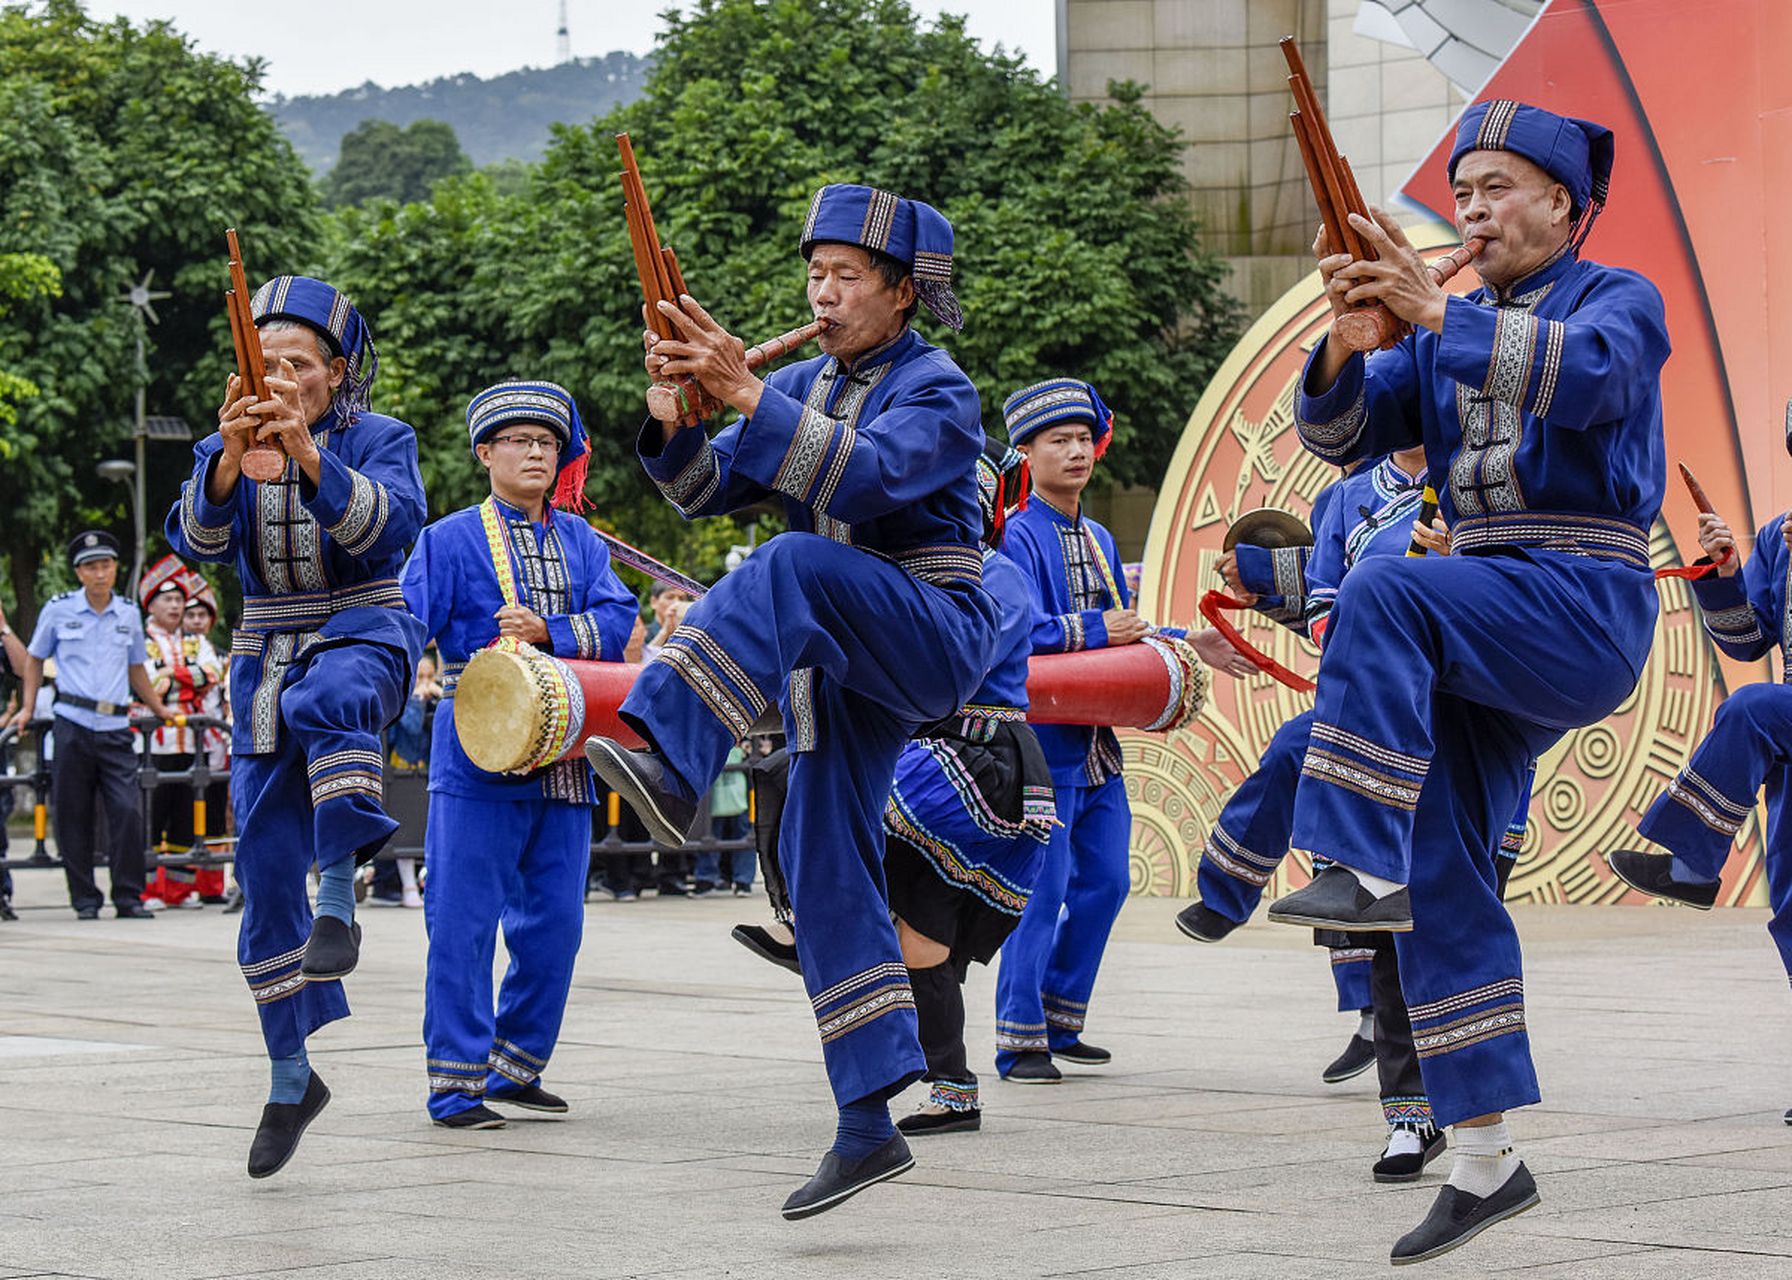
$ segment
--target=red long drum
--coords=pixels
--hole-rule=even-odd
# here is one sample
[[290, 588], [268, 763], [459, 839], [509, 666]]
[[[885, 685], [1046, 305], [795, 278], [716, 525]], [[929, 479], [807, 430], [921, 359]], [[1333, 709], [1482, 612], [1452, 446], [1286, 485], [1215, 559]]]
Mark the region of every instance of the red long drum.
[[[464, 751], [477, 767], [493, 772], [526, 772], [576, 753], [589, 736], [608, 736], [631, 747], [645, 745], [620, 719], [617, 711], [641, 671], [640, 665], [557, 659], [526, 646], [490, 648], [474, 656], [461, 674], [454, 693], [456, 726]], [[1135, 645], [1032, 658], [1029, 669], [1030, 720], [1042, 723], [1099, 724], [1166, 732], [1192, 723], [1204, 704], [1208, 686], [1207, 669], [1185, 640], [1153, 635]], [[758, 728], [772, 733], [780, 730], [775, 706]]]

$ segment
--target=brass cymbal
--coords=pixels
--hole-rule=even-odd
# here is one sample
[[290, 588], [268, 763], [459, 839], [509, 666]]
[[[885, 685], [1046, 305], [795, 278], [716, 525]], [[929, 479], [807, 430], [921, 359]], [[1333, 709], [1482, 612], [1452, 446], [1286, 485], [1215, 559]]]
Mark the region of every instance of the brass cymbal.
[[1224, 536], [1222, 550], [1231, 552], [1239, 543], [1273, 549], [1298, 546], [1312, 546], [1316, 542], [1313, 532], [1300, 518], [1289, 512], [1277, 508], [1263, 507], [1244, 512], [1231, 525]]

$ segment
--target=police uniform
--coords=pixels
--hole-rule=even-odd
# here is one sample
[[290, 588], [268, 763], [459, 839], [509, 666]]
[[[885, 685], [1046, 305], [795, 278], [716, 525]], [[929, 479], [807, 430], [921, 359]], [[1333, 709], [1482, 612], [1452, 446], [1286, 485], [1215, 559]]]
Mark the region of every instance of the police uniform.
[[[581, 937], [594, 795], [590, 767], [581, 756], [519, 775], [493, 774], [473, 766], [460, 745], [453, 693], [467, 659], [500, 639], [496, 612], [517, 603], [543, 618], [549, 637], [543, 649], [561, 658], [621, 661], [639, 606], [611, 568], [608, 550], [583, 518], [548, 507], [542, 522], [495, 496], [425, 527], [401, 577], [406, 601], [442, 654], [444, 696], [433, 721], [426, 850], [430, 884], [424, 907], [428, 939], [424, 1025], [431, 1116], [440, 1122], [481, 1107], [482, 1099], [542, 1095], [537, 1086], [556, 1042]], [[508, 425], [548, 427], [559, 440], [559, 472], [588, 457], [587, 438], [570, 393], [553, 383], [508, 381], [483, 390], [468, 404], [467, 422], [474, 447]], [[510, 961], [494, 1006], [491, 977], [496, 935], [501, 924]]]
[[[144, 628], [137, 608], [114, 590], [101, 610], [93, 610], [83, 589], [56, 595], [40, 612], [28, 650], [39, 660], [55, 659], [57, 668], [51, 801], [55, 835], [74, 909], [85, 916], [97, 911], [105, 900], [94, 881], [95, 817], [104, 812], [111, 872], [111, 899], [122, 917], [138, 916], [145, 879], [145, 854], [138, 781], [138, 763], [128, 719], [131, 697], [129, 669], [147, 662]], [[118, 555], [118, 543], [109, 533], [93, 531], [80, 534], [69, 546], [71, 566]]]

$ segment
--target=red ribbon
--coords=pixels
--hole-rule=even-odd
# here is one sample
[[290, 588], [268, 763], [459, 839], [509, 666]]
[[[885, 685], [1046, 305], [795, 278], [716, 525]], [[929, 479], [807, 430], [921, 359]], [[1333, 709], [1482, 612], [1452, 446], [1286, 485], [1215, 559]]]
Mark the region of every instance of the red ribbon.
[[1659, 569], [1653, 573], [1656, 580], [1671, 578], [1694, 580], [1706, 577], [1716, 572], [1720, 566], [1728, 563], [1733, 553], [1733, 549], [1727, 548], [1714, 561], [1706, 563]]
[[1298, 675], [1252, 645], [1232, 623], [1221, 615], [1221, 609], [1241, 610], [1249, 607], [1245, 603], [1218, 590], [1209, 590], [1202, 598], [1198, 607], [1201, 614], [1238, 652], [1259, 669], [1287, 687], [1300, 692], [1312, 692], [1317, 686], [1311, 681]]

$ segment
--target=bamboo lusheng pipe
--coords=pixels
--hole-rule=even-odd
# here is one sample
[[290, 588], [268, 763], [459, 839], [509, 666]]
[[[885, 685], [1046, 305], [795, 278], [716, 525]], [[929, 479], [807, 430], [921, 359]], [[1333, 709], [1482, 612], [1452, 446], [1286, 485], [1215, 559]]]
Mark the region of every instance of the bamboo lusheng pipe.
[[[235, 229], [226, 229], [231, 287], [225, 295], [241, 390], [259, 402], [269, 400], [264, 357], [252, 313], [251, 300]], [[284, 472], [287, 459], [284, 449], [276, 443], [253, 443], [245, 452], [240, 463], [242, 473], [253, 480], [263, 483], [276, 479]]]
[[[748, 348], [745, 354], [747, 368], [752, 371], [778, 359], [819, 336], [825, 327], [822, 321], [817, 320]], [[650, 414], [662, 421], [671, 421], [673, 415], [691, 410], [691, 403], [680, 386], [670, 382], [655, 384], [648, 389], [647, 398]], [[716, 404], [709, 397], [704, 396], [703, 404]], [[719, 411], [720, 406], [716, 405], [706, 416]]]
[[[657, 306], [662, 300], [680, 308], [680, 299], [690, 294], [674, 251], [660, 241], [629, 134], [615, 135], [621, 158], [625, 214], [649, 327], [660, 339], [676, 339], [679, 335]], [[692, 426], [720, 412], [723, 406], [693, 378], [686, 376], [653, 384], [647, 391], [649, 411], [658, 419]], [[747, 368], [752, 371], [817, 338], [826, 326], [820, 321], [815, 321], [748, 348], [746, 354]]]

